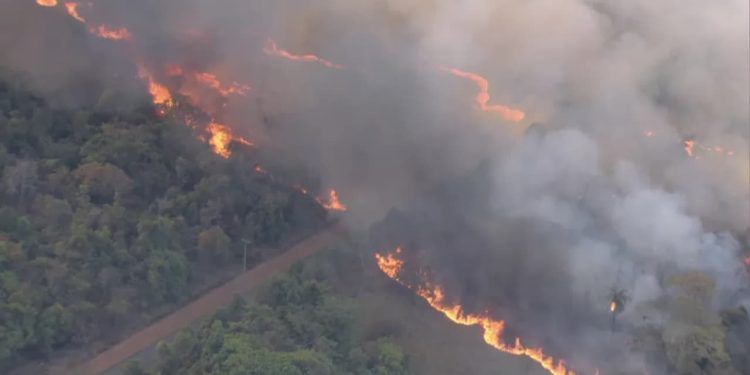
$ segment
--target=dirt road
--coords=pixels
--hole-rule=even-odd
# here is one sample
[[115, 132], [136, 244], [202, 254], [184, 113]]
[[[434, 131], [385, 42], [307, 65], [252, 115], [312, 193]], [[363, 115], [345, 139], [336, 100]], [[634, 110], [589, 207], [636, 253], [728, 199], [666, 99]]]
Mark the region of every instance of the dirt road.
[[220, 308], [230, 303], [236, 295], [241, 295], [249, 292], [264, 282], [270, 277], [286, 270], [294, 263], [311, 255], [320, 250], [324, 249], [343, 237], [346, 232], [341, 224], [334, 224], [327, 229], [297, 244], [278, 256], [265, 262], [242, 274], [169, 315], [125, 339], [69, 373], [90, 375], [101, 374], [138, 353], [149, 348], [199, 319], [213, 314]]

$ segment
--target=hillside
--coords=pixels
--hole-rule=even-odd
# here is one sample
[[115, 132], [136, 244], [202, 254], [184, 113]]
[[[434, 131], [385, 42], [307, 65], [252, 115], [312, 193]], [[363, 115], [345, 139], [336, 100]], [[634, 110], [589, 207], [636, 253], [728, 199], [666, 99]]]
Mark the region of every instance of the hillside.
[[327, 214], [313, 198], [254, 170], [254, 150], [241, 146], [229, 160], [215, 155], [207, 145], [195, 139], [190, 129], [157, 116], [150, 104], [127, 110], [117, 109], [117, 95], [106, 91], [95, 106], [59, 109], [28, 90], [16, 76], [4, 72], [0, 89], [0, 291], [0, 370], [26, 360], [44, 358], [65, 349], [83, 346], [149, 320], [154, 313], [184, 301], [209, 280], [216, 280], [242, 262], [244, 240], [249, 242], [249, 267], [266, 255], [260, 249], [321, 226]]

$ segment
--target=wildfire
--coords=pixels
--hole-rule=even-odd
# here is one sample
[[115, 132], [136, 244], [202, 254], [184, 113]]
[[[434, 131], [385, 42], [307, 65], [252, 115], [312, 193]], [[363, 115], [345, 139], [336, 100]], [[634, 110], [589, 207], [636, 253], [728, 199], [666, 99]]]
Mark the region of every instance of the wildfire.
[[195, 80], [208, 87], [212, 88], [221, 95], [225, 97], [234, 94], [245, 95], [250, 88], [248, 85], [245, 85], [234, 82], [231, 85], [225, 86], [217, 79], [216, 75], [206, 72], [198, 72], [194, 74]]
[[411, 285], [399, 277], [404, 267], [404, 262], [399, 256], [402, 252], [400, 247], [395, 250], [384, 255], [375, 254], [375, 258], [380, 269], [385, 275], [407, 288], [413, 290], [433, 308], [442, 313], [454, 323], [467, 326], [478, 326], [482, 328], [484, 342], [501, 352], [519, 356], [526, 356], [539, 364], [552, 375], [576, 375], [573, 371], [569, 370], [563, 360], [556, 360], [550, 356], [545, 355], [541, 348], [531, 348], [523, 345], [519, 337], [511, 344], [506, 343], [501, 339], [505, 328], [505, 321], [492, 319], [488, 314], [475, 314], [467, 313], [461, 305], [446, 301], [445, 293], [441, 287], [432, 283], [423, 275], [422, 285]]
[[390, 278], [398, 281], [397, 277], [399, 273], [403, 268], [405, 262], [397, 257], [397, 256], [401, 254], [401, 248], [397, 247], [394, 251], [395, 255], [391, 253], [388, 253], [384, 256], [379, 254], [375, 254], [378, 265], [382, 272], [383, 272]]
[[316, 199], [321, 206], [330, 211], [347, 211], [347, 206], [341, 203], [338, 197], [336, 190], [331, 189], [329, 191], [327, 199], [317, 198]]
[[440, 67], [441, 70], [458, 77], [472, 81], [479, 89], [479, 91], [476, 95], [474, 100], [477, 108], [483, 111], [497, 114], [506, 121], [513, 122], [521, 122], [525, 117], [525, 113], [521, 111], [502, 105], [496, 104], [492, 105], [488, 104], [490, 99], [489, 90], [489, 82], [483, 77], [475, 73], [464, 71], [454, 68]]
[[158, 106], [170, 107], [173, 105], [173, 101], [171, 93], [166, 87], [157, 82], [146, 68], [142, 64], [138, 64], [138, 76], [148, 84], [148, 90], [152, 97], [152, 102]]
[[735, 151], [730, 149], [726, 149], [721, 146], [716, 146], [712, 147], [701, 144], [692, 139], [687, 139], [683, 141], [683, 147], [688, 156], [695, 158], [699, 158], [696, 154], [696, 149], [713, 154], [731, 157], [735, 155]]
[[229, 158], [231, 152], [229, 149], [229, 145], [233, 142], [237, 142], [249, 146], [253, 146], [253, 144], [247, 140], [241, 137], [237, 137], [233, 135], [231, 128], [215, 122], [213, 122], [207, 125], [206, 130], [210, 135], [208, 142], [214, 152], [218, 155], [224, 158]]
[[689, 140], [684, 140], [683, 143], [684, 149], [688, 156], [692, 157], [694, 156], [694, 152], [695, 142], [694, 140], [688, 139]]
[[57, 0], [36, 0], [36, 4], [46, 7], [53, 7], [57, 6]]
[[106, 39], [119, 41], [120, 40], [130, 40], [132, 36], [128, 29], [124, 28], [111, 28], [105, 25], [100, 25], [95, 28], [90, 28], [90, 32], [101, 38]]
[[80, 15], [78, 11], [78, 7], [80, 4], [76, 2], [65, 2], [64, 5], [68, 14], [73, 18], [78, 21], [85, 24], [86, 22], [85, 18], [84, 18]]
[[613, 300], [610, 304], [610, 310], [611, 312], [615, 312], [617, 308], [617, 303], [614, 301]]
[[311, 62], [315, 62], [332, 69], [344, 69], [344, 66], [334, 63], [330, 61], [311, 54], [301, 55], [293, 54], [285, 50], [278, 48], [277, 43], [269, 38], [263, 50], [267, 55], [281, 57], [292, 61]]

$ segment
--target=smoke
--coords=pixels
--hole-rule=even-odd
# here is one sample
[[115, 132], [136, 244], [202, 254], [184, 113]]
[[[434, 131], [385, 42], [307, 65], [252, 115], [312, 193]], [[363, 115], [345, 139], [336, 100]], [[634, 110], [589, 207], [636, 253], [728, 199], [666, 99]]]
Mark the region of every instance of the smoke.
[[[455, 295], [474, 308], [488, 308], [509, 319], [523, 336], [549, 344], [575, 361], [593, 363], [622, 349], [620, 342], [609, 335], [607, 317], [601, 318], [611, 286], [628, 289], [634, 306], [662, 295], [662, 276], [677, 270], [702, 270], [714, 276], [719, 286], [717, 305], [733, 304], [747, 283], [739, 258], [750, 235], [749, 80], [748, 2], [740, 0], [713, 1], [516, 0], [240, 1], [97, 1], [81, 11], [92, 21], [128, 27], [134, 38], [127, 46], [84, 36], [87, 31], [58, 8], [37, 8], [32, 2], [4, 1], [0, 39], [0, 64], [27, 73], [42, 93], [76, 92], [78, 97], [96, 101], [95, 89], [114, 86], [131, 93], [144, 92], [131, 63], [136, 59], [154, 67], [172, 62], [250, 85], [249, 95], [228, 101], [223, 121], [260, 146], [267, 164], [306, 170], [324, 187], [336, 187], [349, 209], [346, 220], [361, 228], [381, 219], [391, 207], [409, 208], [405, 214], [389, 216], [410, 230], [381, 224], [375, 232], [383, 244], [409, 240]], [[490, 83], [491, 102], [524, 110], [527, 119], [518, 125], [472, 107], [477, 88], [470, 82], [448, 74], [439, 67], [454, 67], [483, 75]], [[263, 52], [270, 38], [292, 53], [317, 55], [345, 68], [335, 69], [313, 62], [289, 61]], [[683, 149], [687, 139], [697, 142], [692, 158]], [[640, 317], [626, 310], [622, 318], [635, 323]], [[586, 349], [571, 350], [568, 339]]]

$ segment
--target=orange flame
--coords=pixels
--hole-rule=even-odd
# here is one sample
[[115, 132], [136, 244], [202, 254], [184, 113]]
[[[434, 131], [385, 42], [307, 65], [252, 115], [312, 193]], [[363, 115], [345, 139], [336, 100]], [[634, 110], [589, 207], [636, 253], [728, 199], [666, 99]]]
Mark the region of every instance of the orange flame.
[[194, 74], [196, 80], [204, 85], [213, 89], [221, 95], [224, 96], [228, 96], [234, 94], [245, 95], [250, 88], [248, 85], [238, 84], [240, 83], [234, 82], [228, 86], [224, 86], [218, 79], [215, 75], [210, 73], [204, 72], [198, 72]]
[[414, 290], [416, 294], [422, 298], [433, 308], [442, 313], [450, 320], [457, 324], [468, 326], [480, 326], [483, 331], [483, 338], [486, 344], [502, 352], [518, 356], [526, 356], [539, 364], [552, 375], [576, 375], [573, 371], [567, 369], [565, 361], [561, 360], [556, 360], [550, 356], [545, 355], [541, 348], [531, 348], [523, 345], [520, 338], [516, 338], [513, 344], [505, 343], [501, 338], [505, 328], [505, 321], [492, 319], [488, 314], [483, 315], [466, 313], [461, 305], [448, 302], [441, 287], [425, 280], [421, 281], [423, 285], [413, 286], [399, 277], [404, 267], [404, 261], [398, 257], [401, 252], [401, 247], [385, 255], [375, 254], [375, 258], [381, 271], [388, 277], [409, 289]]
[[73, 18], [82, 23], [86, 23], [86, 21], [78, 12], [78, 7], [80, 4], [76, 2], [65, 2], [64, 5], [68, 14]]
[[502, 105], [497, 104], [493, 105], [489, 105], [488, 103], [490, 99], [489, 90], [489, 82], [483, 77], [475, 73], [464, 71], [454, 68], [440, 67], [439, 69], [458, 77], [472, 81], [479, 89], [479, 90], [474, 99], [476, 107], [482, 111], [499, 114], [505, 121], [514, 122], [521, 122], [525, 117], [525, 112]]
[[320, 198], [316, 198], [319, 204], [329, 211], [347, 211], [347, 206], [341, 203], [338, 197], [336, 190], [331, 189], [326, 200]]
[[692, 139], [687, 139], [683, 141], [683, 146], [685, 151], [689, 157], [700, 158], [696, 154], [696, 149], [701, 151], [718, 155], [726, 156], [731, 157], [735, 155], [735, 151], [730, 149], [726, 149], [721, 146], [716, 146], [712, 147], [699, 143]]
[[267, 55], [281, 57], [292, 61], [311, 62], [315, 62], [332, 69], [344, 69], [344, 66], [340, 65], [311, 54], [301, 55], [293, 54], [283, 49], [279, 49], [275, 41], [269, 39], [266, 44], [263, 50]]
[[170, 107], [173, 105], [173, 101], [171, 93], [166, 87], [158, 83], [149, 72], [142, 64], [138, 64], [138, 75], [141, 79], [147, 81], [149, 92], [151, 94], [153, 103], [158, 106]]
[[256, 165], [254, 168], [255, 172], [259, 173], [260, 174], [268, 174], [268, 171], [261, 166], [260, 165]]
[[617, 308], [617, 303], [614, 301], [613, 300], [610, 304], [610, 310], [611, 312], [615, 312]]
[[254, 146], [251, 142], [241, 137], [236, 137], [232, 132], [231, 128], [215, 122], [212, 122], [207, 126], [206, 130], [210, 134], [209, 143], [215, 153], [224, 158], [229, 158], [231, 151], [229, 150], [229, 146], [233, 141], [248, 146]]
[[57, 0], [36, 0], [36, 4], [41, 6], [48, 7], [53, 7], [57, 6]]

